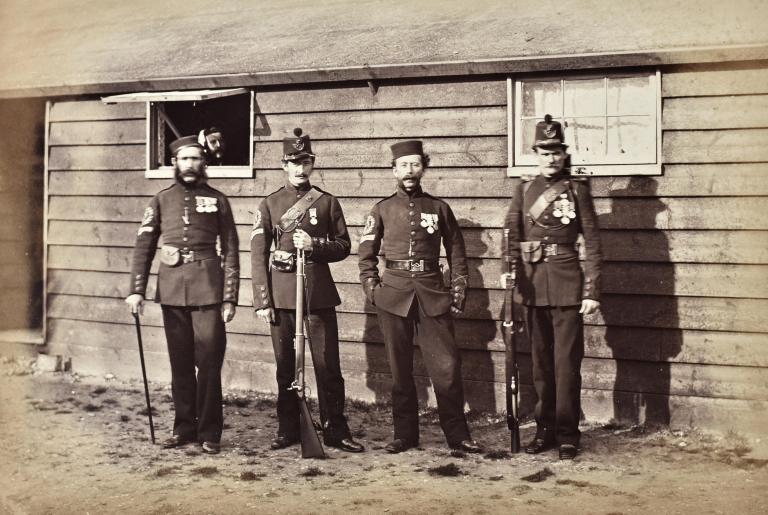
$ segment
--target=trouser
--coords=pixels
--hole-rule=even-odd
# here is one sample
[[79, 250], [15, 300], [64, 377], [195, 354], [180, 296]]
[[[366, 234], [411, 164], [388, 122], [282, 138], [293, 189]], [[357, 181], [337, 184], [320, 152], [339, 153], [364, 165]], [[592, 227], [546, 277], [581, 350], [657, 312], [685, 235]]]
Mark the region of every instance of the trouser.
[[581, 365], [584, 354], [583, 321], [578, 306], [549, 307], [527, 306], [527, 323], [532, 352], [533, 372], [533, 380], [538, 399], [535, 409], [535, 416], [537, 424], [537, 437], [548, 439], [554, 438], [559, 444], [579, 444], [580, 433], [578, 427], [580, 417]]
[[221, 314], [220, 304], [206, 306], [188, 307], [161, 305], [172, 374], [172, 395], [175, 407], [174, 434], [191, 440], [220, 442], [223, 424], [221, 372], [226, 346], [226, 333]]
[[392, 402], [394, 429], [394, 438], [416, 443], [419, 439], [417, 392], [413, 376], [413, 340], [419, 345], [426, 368], [433, 385], [437, 402], [440, 424], [450, 446], [470, 438], [464, 411], [464, 395], [461, 374], [461, 360], [454, 336], [453, 320], [450, 314], [432, 317], [425, 315], [416, 298], [407, 317], [402, 317], [377, 308], [379, 322], [383, 335], [393, 381]]
[[[344, 381], [340, 367], [337, 319], [334, 307], [311, 311], [307, 317], [307, 339], [314, 367], [323, 435], [326, 440], [338, 440], [351, 437], [344, 413], [345, 397]], [[278, 433], [289, 437], [299, 437], [299, 407], [297, 393], [289, 389], [295, 379], [296, 351], [294, 347], [295, 329], [295, 310], [275, 309], [275, 323], [270, 327], [277, 368], [276, 373], [278, 388], [277, 415], [279, 420]]]

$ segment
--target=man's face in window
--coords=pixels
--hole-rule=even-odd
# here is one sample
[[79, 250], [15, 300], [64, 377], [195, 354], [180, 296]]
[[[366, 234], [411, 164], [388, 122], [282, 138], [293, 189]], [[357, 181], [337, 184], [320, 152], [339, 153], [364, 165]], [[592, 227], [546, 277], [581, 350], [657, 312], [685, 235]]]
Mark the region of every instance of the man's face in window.
[[225, 143], [221, 132], [214, 132], [205, 136], [207, 147], [214, 163], [220, 163], [223, 159], [225, 151]]
[[539, 169], [542, 175], [546, 177], [550, 177], [558, 173], [563, 169], [567, 155], [564, 149], [557, 147], [547, 148], [537, 147], [536, 151]]
[[287, 172], [287, 176], [289, 183], [296, 187], [300, 186], [307, 183], [313, 171], [314, 160], [308, 156], [307, 156], [292, 160], [283, 161], [283, 169]]
[[175, 171], [175, 175], [182, 181], [187, 184], [195, 184], [203, 177], [206, 166], [203, 149], [197, 146], [189, 146], [181, 149], [177, 152], [176, 156], [172, 158], [172, 163]]

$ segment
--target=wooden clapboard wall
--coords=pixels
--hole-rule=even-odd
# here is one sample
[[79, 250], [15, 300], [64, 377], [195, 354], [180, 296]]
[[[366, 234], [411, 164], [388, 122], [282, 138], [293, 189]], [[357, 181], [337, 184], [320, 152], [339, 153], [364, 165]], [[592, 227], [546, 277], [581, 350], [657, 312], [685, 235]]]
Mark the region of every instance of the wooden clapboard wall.
[[[764, 313], [768, 310], [768, 219], [764, 215], [768, 153], [764, 116], [768, 106], [768, 69], [733, 65], [663, 70], [663, 177], [598, 177], [593, 183], [606, 253], [603, 311], [587, 321], [583, 401], [587, 420], [621, 419], [756, 430], [768, 410], [768, 339]], [[217, 179], [210, 182], [230, 196], [241, 238], [242, 288], [239, 313], [230, 325], [225, 380], [231, 386], [274, 391], [273, 354], [267, 328], [256, 321], [251, 308], [248, 238], [255, 205], [284, 182], [279, 165], [282, 138], [298, 125], [311, 135], [318, 158], [313, 182], [340, 197], [353, 239], [353, 256], [332, 268], [344, 303], [339, 308], [342, 364], [349, 398], [387, 400], [389, 385], [388, 368], [375, 316], [366, 307], [357, 279], [357, 240], [369, 207], [395, 189], [389, 164], [389, 145], [400, 138], [422, 138], [432, 158], [424, 189], [449, 201], [465, 232], [470, 260], [470, 290], [466, 314], [456, 324], [469, 407], [503, 411], [503, 345], [498, 325], [503, 295], [498, 283], [501, 223], [516, 180], [506, 178], [506, 94], [504, 78], [381, 83], [375, 95], [366, 85], [333, 85], [257, 91], [254, 179]], [[51, 351], [71, 355], [75, 370], [135, 377], [139, 372], [133, 322], [124, 304], [133, 243], [144, 206], [168, 181], [144, 179], [145, 108], [142, 104], [103, 106], [97, 99], [54, 102], [50, 111], [49, 190], [49, 344]], [[150, 376], [167, 381], [169, 376], [159, 306], [148, 305], [144, 317]], [[522, 360], [524, 400], [530, 406], [530, 359], [524, 342]], [[422, 394], [432, 400], [422, 362], [416, 356]]]

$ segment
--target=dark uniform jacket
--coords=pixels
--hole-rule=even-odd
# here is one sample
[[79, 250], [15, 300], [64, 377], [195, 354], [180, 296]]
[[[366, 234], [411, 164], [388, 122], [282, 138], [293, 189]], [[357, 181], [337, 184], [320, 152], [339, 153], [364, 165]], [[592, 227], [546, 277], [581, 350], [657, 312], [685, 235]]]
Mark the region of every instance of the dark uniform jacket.
[[[517, 278], [517, 301], [527, 305], [544, 306], [568, 306], [579, 305], [584, 298], [598, 300], [600, 295], [600, 271], [602, 258], [597, 219], [587, 178], [573, 178], [567, 173], [560, 173], [550, 179], [538, 174], [531, 182], [522, 181], [517, 187], [503, 228], [509, 229], [509, 240], [504, 259], [509, 263], [524, 262]], [[533, 220], [529, 211], [540, 195], [550, 188], [564, 189], [553, 202], [549, 203], [537, 220]], [[576, 244], [579, 234], [583, 234], [585, 255], [584, 270], [580, 266]], [[548, 256], [546, 246], [557, 244], [557, 254]], [[526, 246], [530, 257], [535, 263], [527, 263], [523, 256], [526, 252]], [[570, 212], [569, 223], [563, 223], [562, 218]], [[535, 242], [531, 244], [521, 246], [521, 242]], [[573, 209], [564, 207], [565, 200]]]
[[[426, 315], [437, 316], [449, 312], [452, 304], [463, 310], [468, 274], [464, 240], [454, 214], [447, 203], [424, 192], [419, 188], [410, 195], [399, 187], [396, 193], [376, 204], [367, 219], [359, 247], [360, 280], [368, 297], [378, 308], [403, 317], [407, 316], [415, 296]], [[439, 260], [441, 240], [444, 246], [451, 273], [451, 289], [445, 287], [441, 272], [413, 272], [405, 270], [386, 270], [380, 282], [377, 265], [379, 250], [387, 260]]]
[[[251, 235], [251, 255], [254, 310], [270, 307], [281, 309], [295, 309], [296, 272], [282, 272], [270, 268], [270, 248], [275, 242], [275, 249], [294, 252], [293, 233], [280, 231], [278, 225], [283, 214], [311, 189], [309, 183], [298, 189], [289, 183], [264, 199], [258, 207]], [[321, 195], [306, 212], [298, 226], [312, 237], [313, 247], [311, 253], [307, 253], [305, 270], [307, 289], [307, 305], [310, 310], [335, 307], [341, 303], [328, 263], [340, 261], [349, 256], [351, 245], [342, 209], [337, 199], [329, 193], [321, 191]]]
[[[238, 238], [231, 208], [226, 196], [222, 193], [206, 184], [190, 187], [177, 182], [157, 194], [145, 210], [134, 250], [131, 278], [131, 293], [145, 295], [150, 267], [157, 248], [158, 240], [162, 233], [162, 244], [178, 248], [183, 255], [192, 252], [191, 261], [169, 266], [161, 262], [158, 274], [158, 283], [155, 300], [161, 304], [177, 306], [197, 306], [217, 304], [223, 301], [237, 303], [239, 287], [239, 269]], [[220, 243], [220, 256], [216, 253], [217, 236]]]

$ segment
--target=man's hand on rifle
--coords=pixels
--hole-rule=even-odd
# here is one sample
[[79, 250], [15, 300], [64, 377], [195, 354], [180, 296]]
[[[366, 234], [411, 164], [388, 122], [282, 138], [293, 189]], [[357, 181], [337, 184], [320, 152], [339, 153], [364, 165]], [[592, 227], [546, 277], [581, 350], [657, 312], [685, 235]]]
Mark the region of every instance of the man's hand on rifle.
[[266, 307], [268, 308], [263, 308], [256, 311], [256, 315], [264, 322], [268, 324], [273, 324], [275, 320], [273, 307]]
[[592, 299], [583, 299], [581, 304], [581, 308], [579, 312], [584, 315], [589, 315], [594, 313], [598, 310], [600, 306], [600, 302]]
[[293, 235], [293, 241], [294, 245], [297, 249], [301, 249], [311, 253], [313, 246], [312, 239], [310, 235], [304, 231], [300, 229], [296, 229]]
[[221, 309], [222, 320], [226, 323], [228, 323], [234, 318], [236, 311], [236, 305], [232, 302], [223, 302]]
[[503, 289], [507, 289], [509, 285], [509, 287], [514, 287], [515, 277], [515, 275], [511, 273], [505, 273], [500, 275], [500, 282]]
[[130, 294], [124, 301], [129, 305], [131, 313], [138, 314], [143, 314], [143, 303], [144, 299], [143, 295], [139, 294]]

